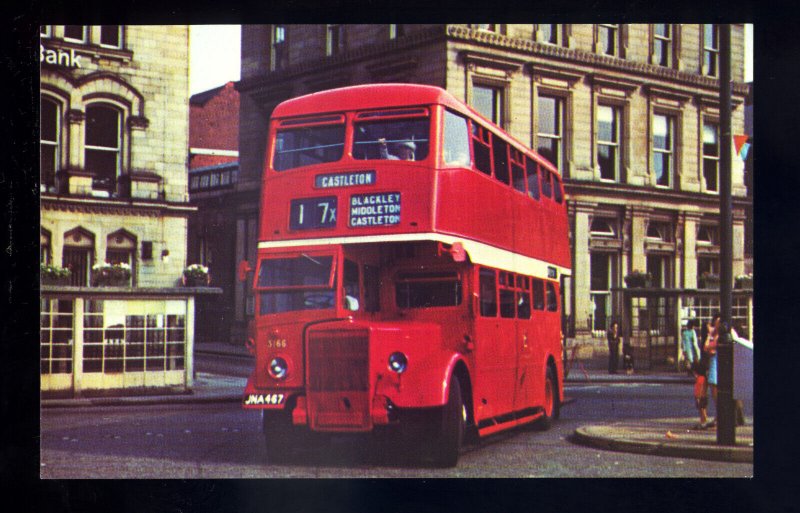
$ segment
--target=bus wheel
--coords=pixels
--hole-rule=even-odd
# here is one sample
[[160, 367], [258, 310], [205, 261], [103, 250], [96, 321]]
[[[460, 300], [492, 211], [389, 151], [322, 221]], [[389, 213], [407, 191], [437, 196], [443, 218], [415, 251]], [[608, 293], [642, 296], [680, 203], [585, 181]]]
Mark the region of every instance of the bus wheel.
[[463, 398], [460, 382], [457, 378], [453, 378], [450, 384], [450, 389], [447, 403], [443, 408], [441, 420], [441, 431], [433, 448], [434, 462], [436, 466], [443, 468], [456, 466], [458, 459], [459, 451], [463, 441], [467, 417], [466, 405]]
[[556, 375], [552, 367], [548, 367], [544, 387], [544, 416], [534, 425], [537, 429], [542, 431], [549, 430], [559, 415], [559, 411], [560, 403], [558, 395], [558, 385]]
[[289, 461], [294, 448], [297, 444], [297, 435], [295, 432], [290, 418], [285, 411], [269, 412], [265, 411], [263, 419], [263, 430], [267, 454], [267, 461], [273, 463], [283, 463]]

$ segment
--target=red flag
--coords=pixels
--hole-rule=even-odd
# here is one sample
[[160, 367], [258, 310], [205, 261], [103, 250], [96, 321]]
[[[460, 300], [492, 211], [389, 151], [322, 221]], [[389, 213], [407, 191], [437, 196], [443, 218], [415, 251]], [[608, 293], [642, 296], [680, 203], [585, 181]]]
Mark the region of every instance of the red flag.
[[748, 141], [749, 137], [748, 135], [734, 135], [734, 141], [736, 154], [739, 155], [741, 152], [742, 146]]

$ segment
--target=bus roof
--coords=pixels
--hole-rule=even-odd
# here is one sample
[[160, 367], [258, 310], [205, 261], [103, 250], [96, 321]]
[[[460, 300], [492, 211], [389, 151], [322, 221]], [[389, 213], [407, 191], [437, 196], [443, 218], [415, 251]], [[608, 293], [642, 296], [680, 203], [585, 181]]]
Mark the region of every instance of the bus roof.
[[466, 113], [465, 106], [448, 92], [441, 88], [427, 85], [411, 84], [368, 84], [340, 88], [317, 92], [288, 100], [277, 106], [273, 112], [272, 117], [279, 118], [353, 110], [376, 109], [394, 107], [401, 105], [414, 105], [443, 104]]
[[[525, 148], [525, 146], [481, 114], [455, 97], [446, 90], [436, 86], [402, 83], [383, 83], [359, 85], [332, 89], [309, 94], [284, 101], [275, 108], [272, 114], [273, 119], [358, 110], [368, 110], [390, 108], [401, 106], [441, 104], [463, 114], [484, 121], [487, 125], [499, 131], [505, 138]], [[559, 174], [556, 168], [549, 162], [536, 153], [532, 152], [538, 162], [544, 165], [552, 172]]]

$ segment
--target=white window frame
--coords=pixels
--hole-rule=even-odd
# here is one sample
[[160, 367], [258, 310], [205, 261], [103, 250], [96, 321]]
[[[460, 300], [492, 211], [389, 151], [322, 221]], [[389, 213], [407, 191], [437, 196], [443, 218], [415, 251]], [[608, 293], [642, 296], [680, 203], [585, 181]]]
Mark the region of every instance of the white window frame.
[[[597, 105], [597, 119], [595, 131], [595, 139], [596, 145], [595, 152], [595, 156], [601, 181], [612, 182], [622, 182], [623, 151], [622, 142], [623, 135], [622, 122], [624, 118], [623, 106], [618, 105], [601, 103]], [[601, 109], [610, 109], [615, 119], [614, 140], [606, 141], [600, 139], [600, 133], [599, 126]], [[601, 146], [607, 146], [615, 149], [614, 168], [614, 178], [609, 178], [603, 177], [600, 167], [600, 157], [599, 155]]]
[[[653, 24], [652, 27], [653, 53], [653, 64], [665, 67], [672, 67], [673, 57], [674, 31], [672, 24]], [[666, 62], [662, 62], [662, 56], [657, 51], [657, 42], [661, 42], [666, 50]], [[661, 35], [657, 34], [656, 27], [659, 25], [663, 25], [667, 34], [665, 35]]]
[[[537, 136], [536, 148], [538, 153], [539, 143], [539, 139], [546, 139], [552, 141], [556, 141], [557, 153], [557, 161], [552, 163], [559, 171], [562, 176], [565, 176], [565, 154], [566, 148], [564, 132], [565, 120], [565, 110], [567, 99], [559, 95], [549, 94], [547, 91], [537, 94], [537, 117], [536, 138]], [[552, 134], [540, 131], [540, 123], [541, 119], [539, 113], [542, 110], [538, 108], [538, 102], [543, 98], [555, 100], [557, 132]]]
[[[123, 39], [124, 35], [123, 25], [101, 25], [98, 29], [98, 45], [104, 48], [115, 49], [121, 49], [124, 43]], [[117, 27], [117, 35], [118, 43], [114, 45], [103, 43], [103, 27]]]
[[[703, 75], [711, 77], [719, 77], [719, 58], [720, 44], [719, 40], [720, 36], [719, 26], [715, 24], [703, 24], [701, 31], [701, 45], [702, 49], [701, 58], [701, 67]], [[712, 32], [711, 39], [712, 46], [706, 46], [707, 32], [710, 28]], [[708, 61], [712, 64], [713, 70], [707, 65], [707, 56], [711, 57]]]
[[[271, 25], [270, 48], [270, 71], [274, 71], [283, 69], [283, 66], [278, 67], [278, 52], [280, 46], [283, 54], [288, 54], [288, 48], [284, 45], [287, 45], [287, 25]], [[288, 55], [285, 55], [287, 63], [288, 65]]]
[[82, 38], [78, 39], [69, 37], [66, 35], [66, 26], [64, 26], [64, 40], [66, 41], [80, 43], [86, 43], [88, 36], [88, 26], [84, 25], [74, 25], [82, 28]]
[[[489, 83], [479, 80], [474, 80], [472, 85], [471, 106], [477, 110], [475, 103], [475, 89], [486, 89], [492, 91], [492, 115], [487, 115], [481, 112], [484, 116], [498, 126], [505, 129], [507, 118], [506, 110], [507, 106], [507, 89], [504, 85]], [[496, 114], [499, 119], [493, 119]]]
[[[616, 57], [621, 57], [622, 55], [621, 51], [622, 45], [621, 34], [622, 26], [619, 24], [597, 24], [596, 33], [596, 51], [601, 54]], [[611, 53], [608, 52], [606, 48], [601, 45], [601, 32], [606, 32], [610, 35], [609, 40], [613, 42], [614, 47]]]
[[[704, 192], [719, 194], [719, 179], [721, 148], [720, 126], [719, 122], [708, 119], [703, 119], [700, 134], [700, 151], [701, 157], [700, 178], [702, 182]], [[716, 156], [706, 154], [704, 148], [706, 125], [714, 127], [716, 140], [717, 152]], [[716, 169], [716, 189], [709, 188], [705, 176], [706, 161], [714, 162]]]
[[342, 24], [326, 24], [326, 56], [330, 57], [340, 54], [344, 49], [344, 30]]
[[86, 164], [86, 157], [87, 151], [107, 152], [116, 154], [116, 167], [114, 179], [117, 180], [121, 173], [122, 169], [123, 155], [123, 125], [125, 117], [125, 110], [118, 105], [114, 103], [106, 101], [98, 101], [86, 105], [87, 119], [88, 121], [88, 112], [90, 108], [99, 107], [106, 108], [115, 111], [117, 115], [117, 133], [115, 139], [117, 143], [116, 147], [90, 145], [87, 140], [89, 133], [88, 126], [85, 131], [84, 136], [84, 164]]
[[[40, 97], [40, 101], [48, 101], [54, 104], [56, 108], [56, 131], [55, 140], [53, 141], [43, 139], [40, 131], [40, 144], [43, 146], [51, 147], [55, 148], [54, 157], [55, 168], [53, 171], [53, 186], [55, 186], [55, 176], [61, 168], [61, 159], [62, 147], [61, 143], [62, 133], [62, 125], [61, 121], [62, 115], [62, 110], [63, 106], [61, 102], [50, 96], [42, 94]], [[44, 192], [45, 184], [41, 184], [42, 191]]]
[[[656, 186], [663, 188], [673, 188], [674, 184], [676, 155], [675, 150], [675, 132], [677, 124], [677, 119], [675, 115], [655, 112], [653, 115], [651, 126], [652, 133], [651, 144], [651, 150], [652, 154], [651, 163], [651, 171], [654, 177]], [[658, 178], [655, 174], [655, 156], [668, 156], [668, 162], [667, 169], [664, 171], [667, 175], [667, 184], [658, 184]], [[656, 121], [661, 118], [664, 118], [667, 132], [667, 148], [659, 148], [656, 144]]]

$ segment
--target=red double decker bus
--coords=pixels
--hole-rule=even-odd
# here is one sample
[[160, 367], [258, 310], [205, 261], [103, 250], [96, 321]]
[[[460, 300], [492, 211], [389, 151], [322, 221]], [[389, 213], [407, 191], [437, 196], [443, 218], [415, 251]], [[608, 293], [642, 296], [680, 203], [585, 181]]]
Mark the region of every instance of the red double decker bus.
[[557, 416], [562, 395], [561, 280], [570, 274], [567, 213], [560, 176], [552, 165], [441, 88], [420, 85], [382, 84], [342, 88], [299, 97], [278, 105], [271, 118], [263, 185], [257, 262], [254, 269], [255, 315], [247, 343], [257, 362], [243, 394], [243, 408], [262, 410], [268, 456], [282, 461], [312, 432], [370, 432], [412, 440], [420, 455], [442, 466], [455, 466], [465, 435], [483, 436], [527, 423], [548, 427]]

